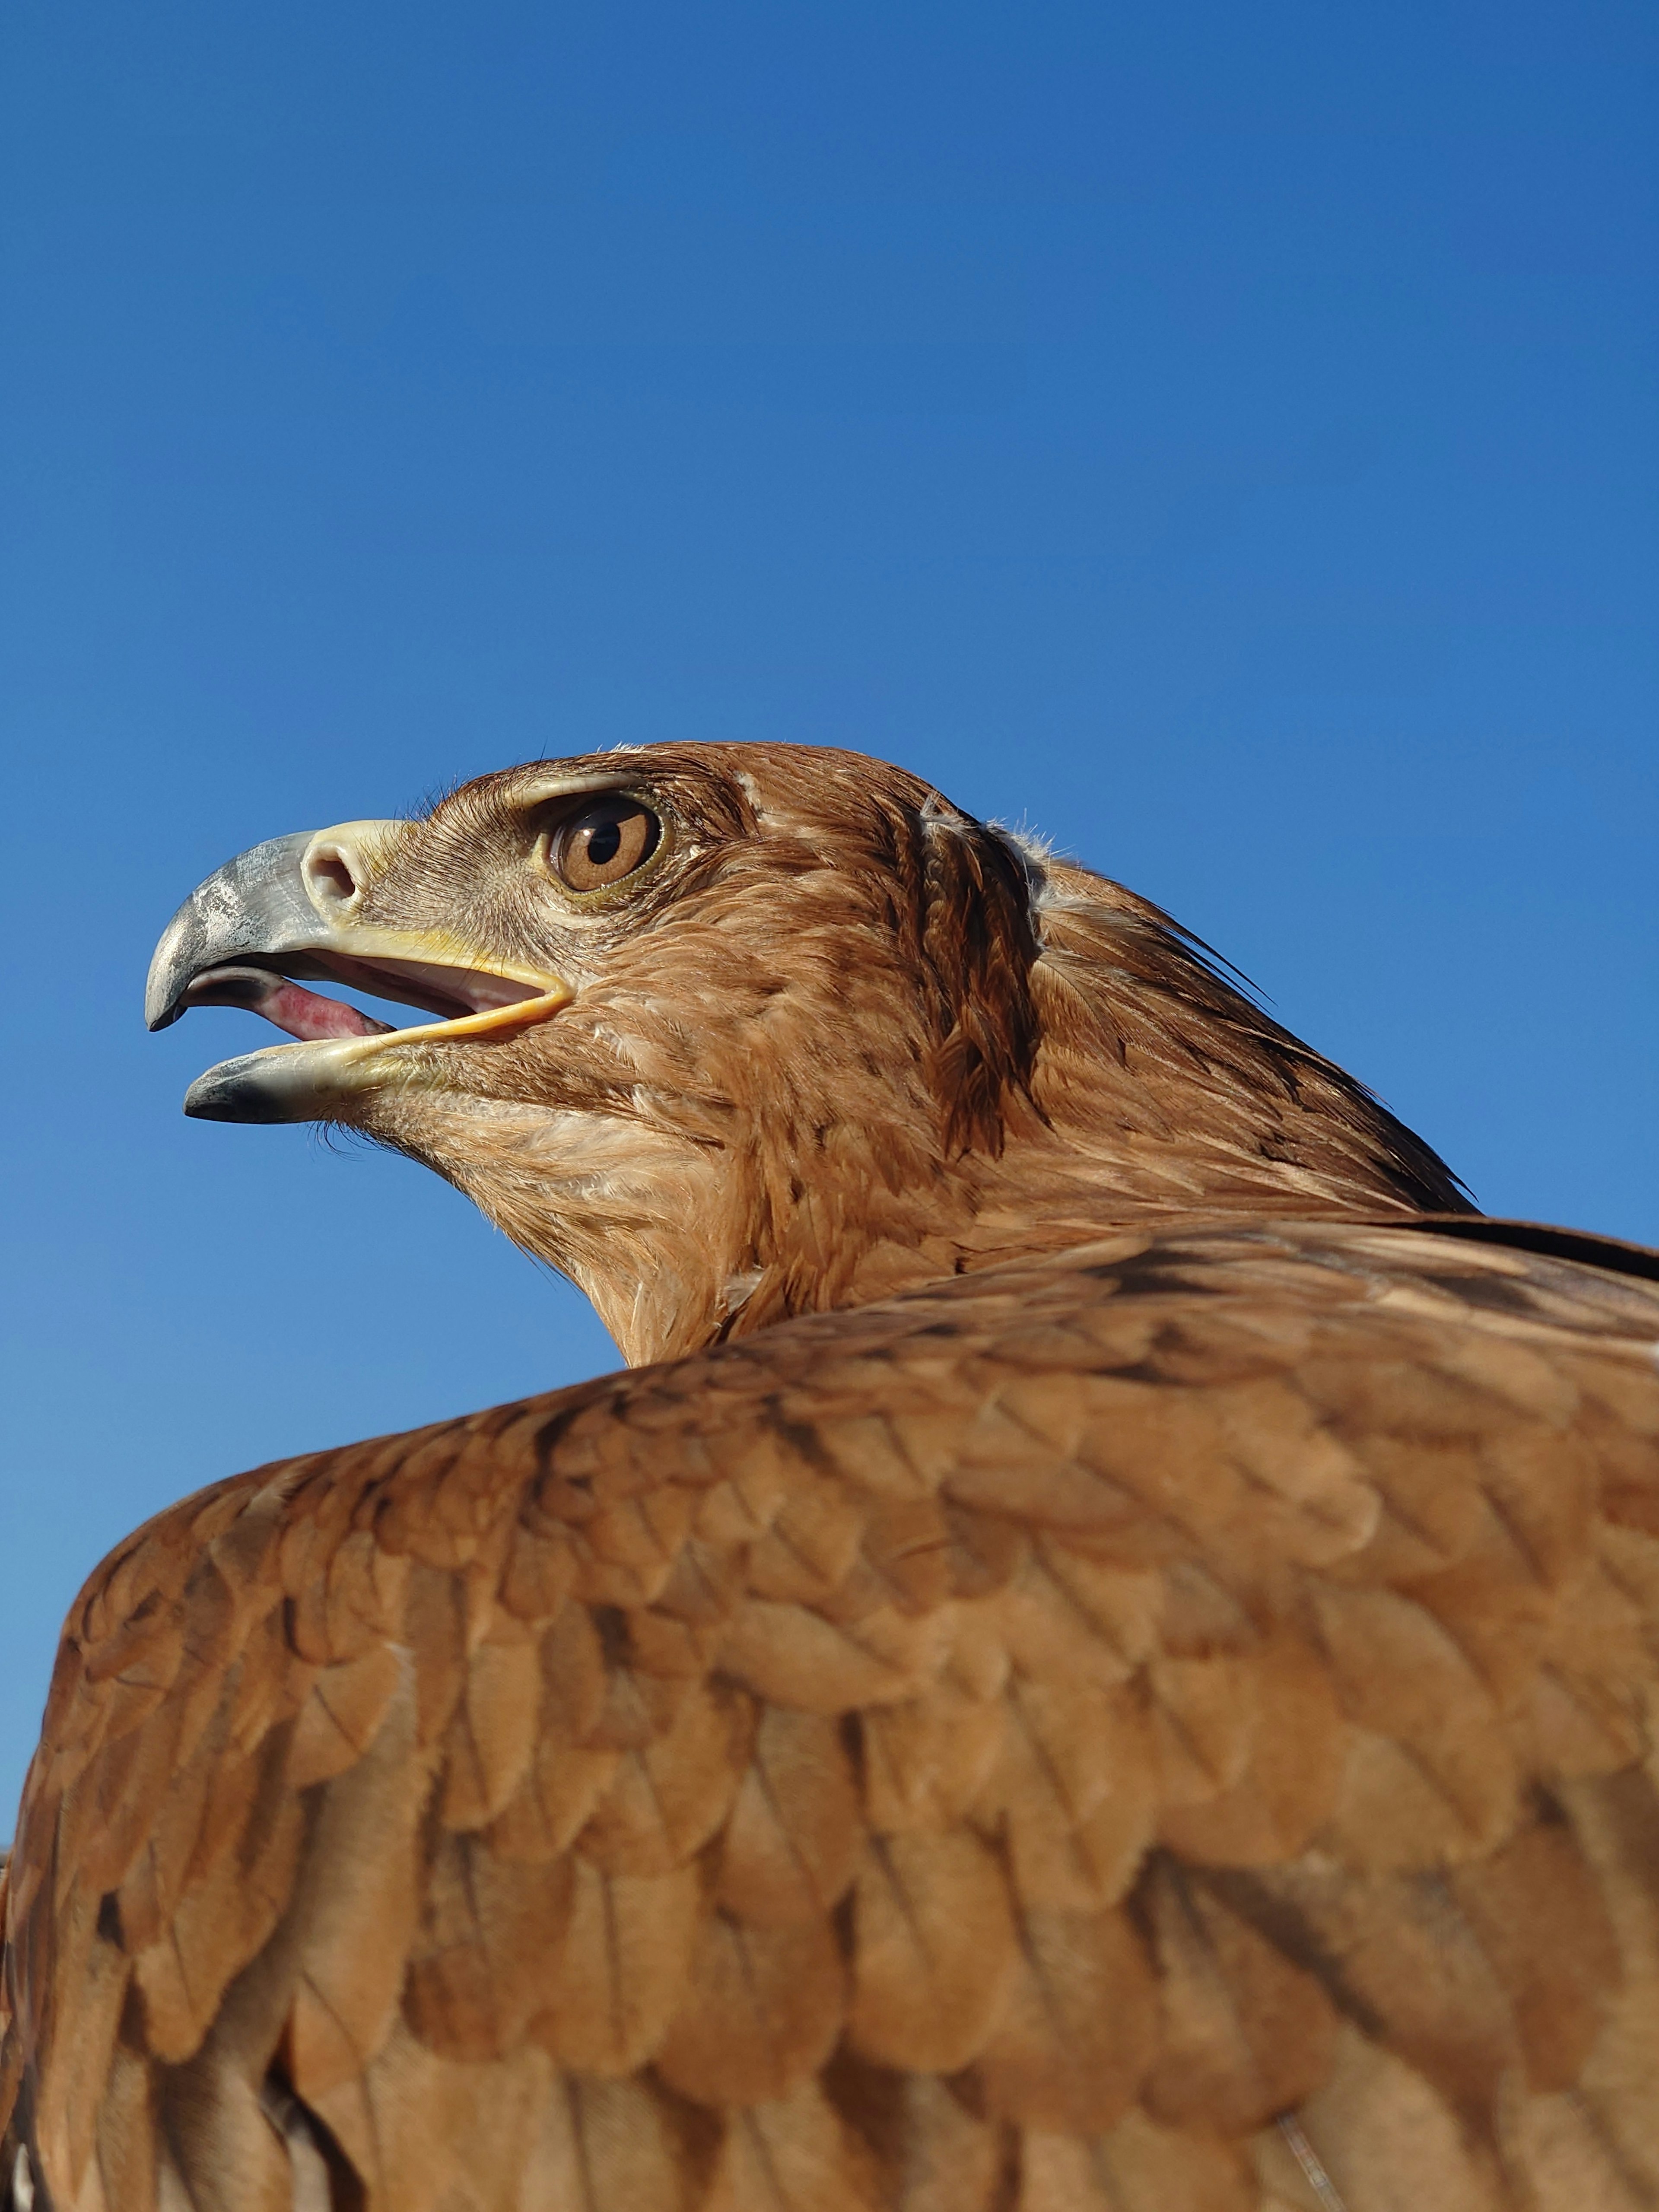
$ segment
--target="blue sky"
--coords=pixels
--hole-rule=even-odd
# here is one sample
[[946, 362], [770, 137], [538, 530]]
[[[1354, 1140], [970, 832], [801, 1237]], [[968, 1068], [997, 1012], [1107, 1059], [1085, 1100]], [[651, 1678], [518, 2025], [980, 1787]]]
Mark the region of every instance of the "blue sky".
[[251, 1017], [203, 1013], [150, 1040], [138, 1011], [148, 951], [178, 900], [219, 860], [270, 834], [405, 808], [437, 784], [517, 759], [662, 737], [780, 738], [854, 745], [906, 762], [979, 812], [1030, 822], [1164, 903], [1256, 979], [1282, 1018], [1371, 1082], [1454, 1162], [1486, 1207], [1659, 1240], [1656, 673], [1656, 17], [1634, 5], [1026, 4], [468, 6], [14, 0], [0, 33], [3, 229], [0, 631], [10, 976], [0, 1797], [15, 1793], [64, 1607], [101, 1550], [173, 1496], [241, 1466], [549, 1387], [615, 1359], [591, 1314], [417, 1169], [295, 1131], [186, 1124], [178, 1102], [195, 1072], [254, 1040]]

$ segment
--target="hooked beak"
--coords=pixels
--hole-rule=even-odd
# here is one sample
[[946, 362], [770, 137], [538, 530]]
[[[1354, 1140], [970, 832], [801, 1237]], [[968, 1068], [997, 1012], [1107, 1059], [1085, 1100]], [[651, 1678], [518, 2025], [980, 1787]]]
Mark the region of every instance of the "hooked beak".
[[[234, 1005], [260, 1012], [300, 1041], [227, 1060], [198, 1079], [185, 1096], [185, 1112], [195, 1117], [263, 1123], [332, 1117], [351, 1094], [419, 1081], [420, 1062], [400, 1049], [412, 1043], [512, 1035], [561, 1011], [575, 995], [562, 977], [487, 957], [444, 932], [390, 930], [360, 919], [364, 891], [374, 868], [404, 833], [398, 822], [361, 822], [270, 840], [239, 855], [197, 887], [168, 925], [151, 960], [144, 1012], [151, 1030], [167, 1026], [195, 1006]], [[300, 987], [301, 979], [339, 981], [424, 1009], [440, 1019], [399, 1030]]]

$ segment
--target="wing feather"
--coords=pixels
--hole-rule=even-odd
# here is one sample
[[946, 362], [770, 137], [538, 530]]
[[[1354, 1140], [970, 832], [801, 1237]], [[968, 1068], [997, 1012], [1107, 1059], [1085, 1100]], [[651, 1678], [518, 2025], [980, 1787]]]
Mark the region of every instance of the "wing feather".
[[365, 2209], [822, 2212], [1248, 2212], [1367, 2208], [1636, 2207], [1659, 2197], [1659, 1287], [1503, 1245], [1329, 1224], [1130, 1237], [768, 1331], [701, 1357], [223, 1483], [150, 1523], [96, 1573], [70, 1615], [7, 1884], [6, 2095], [58, 2212], [148, 2212], [212, 2202], [228, 2160], [261, 2207], [307, 2160]]

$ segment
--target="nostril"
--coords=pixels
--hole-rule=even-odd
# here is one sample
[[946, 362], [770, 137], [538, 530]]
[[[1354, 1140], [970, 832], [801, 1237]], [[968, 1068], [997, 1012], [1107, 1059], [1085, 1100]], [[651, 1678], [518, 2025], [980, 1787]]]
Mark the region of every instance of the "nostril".
[[330, 846], [315, 848], [307, 858], [306, 872], [313, 896], [321, 906], [347, 903], [357, 895], [360, 886], [349, 860], [341, 848]]

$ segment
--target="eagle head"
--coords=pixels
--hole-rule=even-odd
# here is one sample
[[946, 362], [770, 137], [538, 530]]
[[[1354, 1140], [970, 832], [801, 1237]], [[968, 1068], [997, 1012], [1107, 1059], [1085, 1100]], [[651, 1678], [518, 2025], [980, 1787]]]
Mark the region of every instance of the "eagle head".
[[[146, 1000], [152, 1028], [197, 1006], [232, 1004], [259, 1011], [296, 1041], [222, 1062], [191, 1087], [185, 1110], [210, 1119], [343, 1124], [424, 1162], [465, 1191], [515, 1240], [581, 1285], [631, 1361], [667, 1357], [794, 1313], [862, 1302], [1023, 1251], [1077, 1243], [1146, 1215], [1462, 1210], [1467, 1203], [1445, 1166], [1356, 1083], [1273, 1024], [1167, 916], [1120, 886], [975, 819], [906, 771], [846, 751], [776, 744], [667, 744], [535, 763], [468, 782], [416, 820], [361, 821], [261, 843], [212, 875], [186, 900], [156, 948]], [[428, 1018], [395, 1029], [305, 987], [330, 980], [419, 1008]]]

